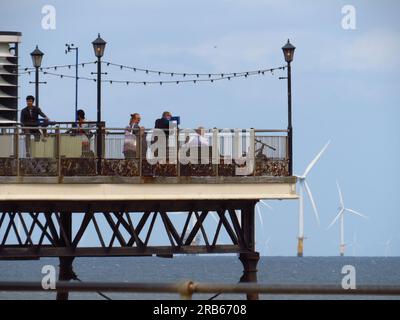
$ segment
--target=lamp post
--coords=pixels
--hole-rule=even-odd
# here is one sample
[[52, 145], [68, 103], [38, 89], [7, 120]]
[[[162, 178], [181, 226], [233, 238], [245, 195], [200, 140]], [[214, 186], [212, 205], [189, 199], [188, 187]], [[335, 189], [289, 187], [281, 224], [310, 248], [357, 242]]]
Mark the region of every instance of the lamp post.
[[99, 33], [98, 36], [92, 43], [95, 55], [97, 58], [97, 159], [98, 157], [97, 165], [97, 169], [99, 176], [101, 173], [101, 160], [103, 152], [102, 139], [102, 135], [101, 110], [101, 57], [103, 56], [106, 44], [106, 42], [100, 37]]
[[44, 53], [39, 50], [37, 45], [35, 49], [31, 54], [30, 53], [32, 59], [33, 65], [35, 68], [35, 92], [36, 106], [40, 107], [39, 104], [39, 69], [41, 66], [42, 60]]
[[75, 121], [77, 121], [78, 99], [78, 75], [79, 49], [78, 51], [79, 48], [74, 46], [74, 44], [66, 44], [65, 54], [74, 50], [75, 50]]
[[285, 60], [287, 63], [287, 80], [288, 86], [287, 84], [288, 96], [288, 144], [289, 166], [289, 175], [291, 176], [293, 173], [293, 139], [292, 116], [292, 105], [291, 82], [291, 63], [293, 60], [294, 52], [296, 48], [292, 45], [289, 40], [287, 42], [282, 48]]

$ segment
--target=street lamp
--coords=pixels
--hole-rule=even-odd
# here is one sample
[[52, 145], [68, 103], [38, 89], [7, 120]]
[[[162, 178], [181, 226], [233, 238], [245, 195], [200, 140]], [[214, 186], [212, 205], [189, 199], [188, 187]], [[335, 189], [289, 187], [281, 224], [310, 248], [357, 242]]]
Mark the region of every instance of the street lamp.
[[35, 92], [36, 106], [40, 107], [39, 106], [39, 69], [41, 66], [42, 61], [44, 53], [39, 50], [38, 46], [36, 46], [35, 50], [30, 54], [32, 59], [33, 65], [35, 68]]
[[79, 48], [74, 46], [74, 44], [66, 44], [65, 54], [66, 54], [74, 50], [75, 50], [75, 121], [79, 120], [78, 119], [77, 115], [78, 105], [78, 79], [79, 81], [78, 75], [79, 49]]
[[294, 52], [296, 48], [292, 45], [289, 40], [287, 42], [282, 48], [285, 60], [287, 63], [287, 79], [288, 87], [287, 85], [288, 93], [288, 144], [289, 166], [289, 175], [293, 175], [293, 139], [292, 116], [292, 106], [291, 83], [291, 63], [293, 60]]
[[97, 159], [98, 157], [97, 165], [97, 169], [99, 176], [101, 173], [101, 167], [102, 149], [102, 139], [101, 116], [101, 61], [101, 57], [103, 56], [106, 44], [106, 43], [100, 36], [98, 33], [98, 37], [92, 43], [95, 55], [97, 58], [97, 129]]

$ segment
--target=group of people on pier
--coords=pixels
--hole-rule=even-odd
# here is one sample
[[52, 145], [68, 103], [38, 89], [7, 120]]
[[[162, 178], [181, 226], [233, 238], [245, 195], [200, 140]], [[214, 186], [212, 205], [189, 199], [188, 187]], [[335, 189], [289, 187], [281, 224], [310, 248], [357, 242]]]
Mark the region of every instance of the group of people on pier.
[[[33, 136], [35, 141], [46, 141], [47, 133], [45, 129], [50, 123], [49, 119], [43, 111], [39, 107], [34, 104], [35, 98], [31, 95], [26, 96], [26, 107], [21, 112], [20, 121], [23, 127], [23, 133], [25, 136], [26, 156], [31, 157], [31, 136]], [[125, 158], [133, 158], [138, 157], [138, 150], [142, 150], [142, 155], [144, 155], [147, 149], [147, 142], [145, 128], [140, 126], [141, 116], [139, 113], [131, 113], [129, 123], [125, 128], [123, 151]], [[86, 121], [84, 109], [77, 110], [76, 121], [68, 132], [69, 133], [82, 136], [82, 155], [90, 151], [90, 139], [92, 136], [90, 124]], [[158, 129], [163, 131], [165, 135], [167, 145], [173, 118], [171, 112], [164, 111], [161, 117], [155, 121], [154, 129]], [[199, 127], [186, 143], [187, 146], [194, 147], [209, 147], [209, 142], [204, 136], [205, 131], [203, 127]], [[141, 145], [139, 148], [139, 141], [141, 141]]]

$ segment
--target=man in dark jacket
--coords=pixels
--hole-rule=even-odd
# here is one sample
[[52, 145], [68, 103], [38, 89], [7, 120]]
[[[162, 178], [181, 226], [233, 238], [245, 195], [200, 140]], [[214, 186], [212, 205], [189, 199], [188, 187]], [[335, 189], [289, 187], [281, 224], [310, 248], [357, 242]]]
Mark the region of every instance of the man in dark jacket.
[[[165, 111], [162, 115], [162, 118], [156, 120], [155, 123], [155, 128], [158, 129], [169, 129], [169, 126], [172, 115], [171, 114], [169, 111]], [[168, 136], [168, 130], [165, 130], [166, 135]]]
[[[168, 111], [164, 111], [161, 118], [156, 120], [154, 128], [156, 129], [163, 130], [164, 134], [165, 134], [166, 144], [167, 160], [168, 158], [169, 138], [169, 134], [170, 134], [169, 130], [170, 126], [170, 121], [172, 117], [171, 113]], [[152, 141], [152, 148], [154, 148], [154, 143], [157, 141], [158, 137], [156, 138], [153, 134]], [[156, 151], [154, 155], [158, 156], [158, 151]]]
[[[21, 111], [20, 123], [21, 122], [23, 127], [39, 127], [39, 115], [45, 119], [45, 123], [49, 121], [48, 117], [44, 114], [38, 106], [34, 106], [34, 102], [35, 98], [30, 95], [26, 97], [27, 106]], [[31, 148], [31, 133], [35, 138], [36, 141], [40, 138], [40, 134], [39, 130], [33, 129], [24, 129], [26, 146], [26, 156], [30, 158]]]
[[26, 97], [27, 106], [23, 109], [22, 108], [20, 120], [23, 125], [23, 126], [30, 127], [35, 127], [39, 126], [39, 116], [43, 117], [44, 119], [48, 121], [48, 120], [47, 116], [43, 113], [39, 107], [33, 105], [35, 98], [30, 95]]

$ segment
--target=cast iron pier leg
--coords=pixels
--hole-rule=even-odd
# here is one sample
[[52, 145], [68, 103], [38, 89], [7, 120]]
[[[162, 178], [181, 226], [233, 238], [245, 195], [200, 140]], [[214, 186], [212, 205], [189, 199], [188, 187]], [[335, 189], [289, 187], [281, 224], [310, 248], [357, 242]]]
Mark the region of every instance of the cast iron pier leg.
[[[73, 263], [74, 257], [59, 257], [60, 264], [59, 267], [59, 281], [69, 281], [76, 278], [76, 276], [73, 270]], [[65, 236], [68, 240], [71, 244], [72, 234], [72, 212], [60, 212], [60, 223], [62, 224], [65, 234]], [[68, 300], [69, 294], [68, 292], [57, 292], [57, 300]], [[67, 246], [65, 239], [61, 230], [61, 225], [60, 227], [60, 247]]]
[[[259, 259], [259, 253], [255, 251], [255, 209], [256, 202], [249, 202], [245, 208], [242, 208], [241, 221], [243, 232], [244, 239], [248, 252], [240, 253], [239, 258], [243, 265], [243, 274], [241, 278], [240, 277], [240, 282], [257, 282], [257, 266]], [[259, 300], [259, 295], [257, 294], [247, 294], [247, 300]]]

